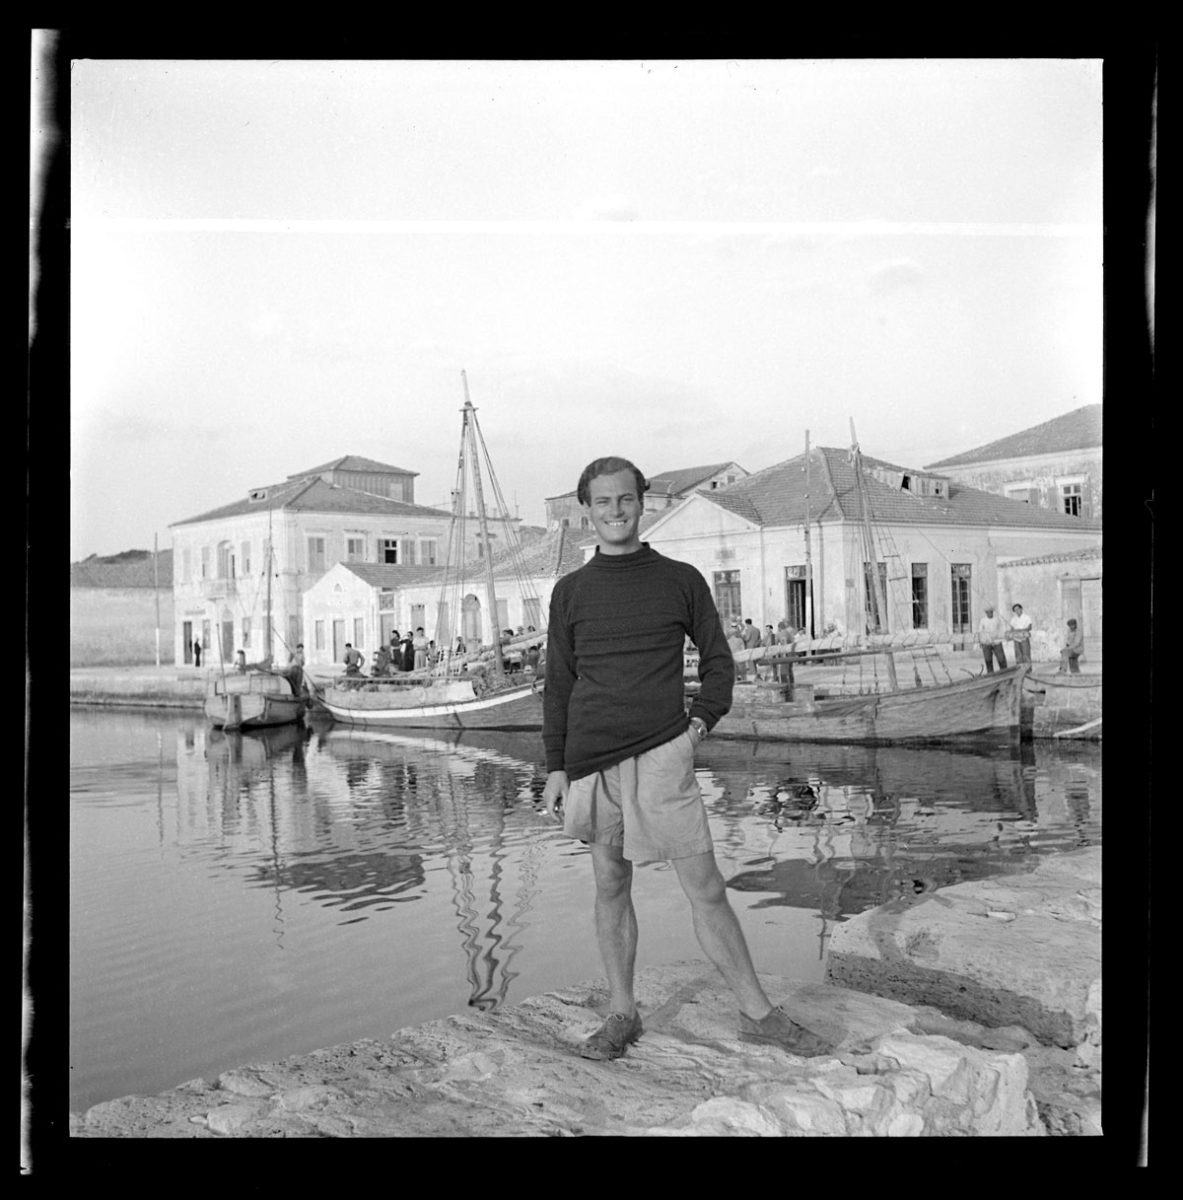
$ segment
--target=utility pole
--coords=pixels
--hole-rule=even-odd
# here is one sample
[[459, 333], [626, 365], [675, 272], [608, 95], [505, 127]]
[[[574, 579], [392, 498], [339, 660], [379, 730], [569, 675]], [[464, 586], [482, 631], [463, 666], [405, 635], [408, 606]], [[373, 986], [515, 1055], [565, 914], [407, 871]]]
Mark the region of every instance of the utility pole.
[[806, 429], [805, 438], [805, 468], [806, 476], [805, 499], [805, 515], [804, 536], [806, 573], [804, 606], [806, 634], [811, 639], [815, 636], [813, 614], [811, 549], [810, 532], [810, 434]]
[[158, 572], [158, 534], [154, 532], [153, 570], [154, 578], [155, 606], [156, 619], [155, 640], [155, 663], [157, 668], [161, 667], [161, 653], [160, 638], [161, 634], [160, 623], [160, 606]]

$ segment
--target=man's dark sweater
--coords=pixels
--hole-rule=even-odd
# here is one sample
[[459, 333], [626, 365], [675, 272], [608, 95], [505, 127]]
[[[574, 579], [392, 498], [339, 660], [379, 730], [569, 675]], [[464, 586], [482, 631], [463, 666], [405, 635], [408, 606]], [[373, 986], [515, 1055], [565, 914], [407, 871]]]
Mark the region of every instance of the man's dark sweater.
[[[672, 740], [687, 728], [690, 717], [699, 716], [709, 729], [730, 709], [734, 680], [734, 662], [706, 582], [695, 567], [665, 557], [646, 545], [625, 556], [597, 553], [587, 564], [559, 580], [553, 592], [549, 612], [543, 732], [547, 771], [564, 770], [572, 780], [588, 775]], [[699, 650], [701, 689], [687, 714], [684, 699], [684, 641], [688, 635]]]

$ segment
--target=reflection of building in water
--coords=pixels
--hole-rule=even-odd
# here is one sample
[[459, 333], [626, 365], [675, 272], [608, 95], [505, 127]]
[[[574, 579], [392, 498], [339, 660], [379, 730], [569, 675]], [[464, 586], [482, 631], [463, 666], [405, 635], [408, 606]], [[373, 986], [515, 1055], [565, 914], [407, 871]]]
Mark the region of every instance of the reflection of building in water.
[[[403, 797], [407, 835], [445, 858], [470, 989], [469, 1004], [486, 1010], [502, 1002], [516, 973], [508, 968], [521, 947], [518, 939], [537, 890], [539, 839], [528, 840], [526, 847], [506, 845], [506, 815], [529, 795], [533, 766], [493, 750], [459, 739], [420, 738], [377, 730], [332, 730], [324, 740], [330, 758], [345, 765], [353, 804], [386, 805], [391, 795]], [[515, 911], [506, 917], [507, 896], [516, 891]]]
[[244, 734], [200, 728], [177, 738], [180, 845], [217, 843], [248, 868], [250, 880], [276, 889], [277, 917], [282, 922], [282, 893], [293, 891], [359, 919], [426, 894], [433, 862], [445, 864], [473, 1006], [490, 1009], [503, 1001], [516, 973], [510, 969], [537, 892], [537, 875], [551, 830], [531, 830], [507, 840], [507, 816], [535, 792], [534, 766], [487, 747], [373, 731], [286, 726]]
[[736, 890], [765, 894], [752, 907], [791, 906], [815, 910], [822, 923], [822, 947], [834, 922], [883, 903], [969, 879], [1028, 869], [1039, 850], [1059, 848], [1063, 822], [1038, 845], [1041, 767], [1030, 745], [1007, 752], [978, 753], [938, 748], [800, 745], [772, 747], [708, 742], [699, 773], [716, 828], [723, 829], [717, 843], [739, 867], [727, 885]]

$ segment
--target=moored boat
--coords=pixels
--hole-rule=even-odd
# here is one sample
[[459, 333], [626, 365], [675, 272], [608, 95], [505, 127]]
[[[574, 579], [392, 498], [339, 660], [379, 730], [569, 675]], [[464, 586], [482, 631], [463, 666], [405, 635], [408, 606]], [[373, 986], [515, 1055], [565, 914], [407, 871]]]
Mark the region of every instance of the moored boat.
[[715, 726], [712, 736], [774, 741], [834, 741], [856, 743], [932, 743], [967, 740], [1015, 740], [1019, 739], [1022, 684], [1030, 669], [1026, 664], [947, 684], [903, 689], [859, 696], [816, 698], [809, 687], [796, 687], [792, 699], [781, 699], [782, 688], [737, 686], [732, 708]]
[[272, 544], [269, 511], [267, 549], [265, 558], [266, 590], [264, 633], [265, 656], [262, 662], [248, 666], [242, 651], [239, 664], [230, 671], [223, 667], [208, 672], [204, 708], [205, 715], [214, 727], [226, 730], [255, 729], [293, 723], [301, 718], [307, 703], [300, 690], [300, 672], [272, 670], [271, 584], [273, 572]]
[[[446, 648], [428, 669], [393, 676], [352, 674], [337, 678], [314, 694], [315, 703], [341, 722], [356, 725], [455, 730], [462, 729], [529, 730], [542, 728], [542, 676], [525, 669], [521, 674], [507, 669], [506, 657], [519, 643], [522, 650], [545, 642], [545, 632], [537, 630], [507, 643], [495, 627], [486, 646], [454, 653], [452, 630], [442, 627], [436, 631], [435, 642]], [[481, 475], [482, 458], [494, 498], [501, 496], [468, 393], [467, 376], [461, 372], [465, 393], [458, 472], [449, 545], [457, 557], [444, 568], [439, 612], [458, 613], [467, 566], [484, 575], [489, 612], [495, 621], [498, 610], [492, 550]], [[461, 523], [465, 518], [470, 483], [474, 497], [483, 551], [478, 563], [464, 563]], [[504, 511], [499, 513], [500, 527], [509, 533], [512, 528]], [[511, 560], [521, 552], [516, 546], [511, 549]]]
[[1030, 675], [1026, 681], [1025, 703], [1030, 706], [1030, 724], [1033, 738], [1066, 738], [1078, 740], [1102, 740], [1102, 682], [1100, 673], [1062, 674], [1051, 672]]
[[205, 715], [215, 728], [230, 730], [259, 728], [292, 723], [300, 718], [305, 702], [295, 691], [287, 675], [259, 670], [249, 670], [244, 673], [211, 671], [207, 678], [207, 690], [204, 706]]
[[542, 680], [487, 687], [475, 675], [471, 678], [431, 679], [409, 682], [396, 679], [370, 678], [339, 679], [319, 694], [319, 702], [336, 720], [355, 725], [415, 728], [526, 730], [542, 728]]

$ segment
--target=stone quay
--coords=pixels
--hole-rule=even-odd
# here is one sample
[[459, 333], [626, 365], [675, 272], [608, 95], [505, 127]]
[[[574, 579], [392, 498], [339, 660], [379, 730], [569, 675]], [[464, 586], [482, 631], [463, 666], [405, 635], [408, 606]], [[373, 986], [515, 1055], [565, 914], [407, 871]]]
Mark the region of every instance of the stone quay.
[[636, 979], [645, 1033], [621, 1060], [600, 1063], [579, 1058], [578, 1043], [598, 1026], [608, 994], [603, 980], [579, 984], [489, 1012], [466, 1011], [394, 1033], [389, 1039], [356, 1042], [188, 1082], [154, 1097], [132, 1096], [105, 1102], [70, 1118], [70, 1136], [82, 1138], [176, 1138], [589, 1136], [682, 1137], [690, 1136], [869, 1137], [1101, 1135], [1100, 850], [1088, 849], [1049, 858], [1034, 873], [957, 885], [850, 918], [832, 936], [825, 983], [762, 976], [765, 988], [796, 1020], [833, 1043], [833, 1053], [810, 1059], [738, 1040], [734, 1000], [709, 963], [680, 963], [643, 968]]

